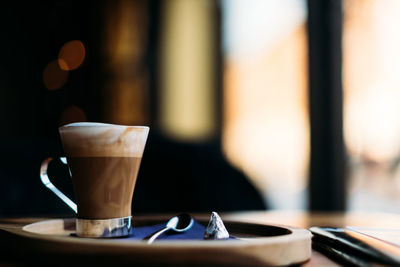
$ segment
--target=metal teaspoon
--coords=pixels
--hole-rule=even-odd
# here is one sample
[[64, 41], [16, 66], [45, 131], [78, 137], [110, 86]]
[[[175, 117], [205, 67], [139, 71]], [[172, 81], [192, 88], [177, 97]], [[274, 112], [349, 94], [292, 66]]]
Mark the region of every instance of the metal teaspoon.
[[162, 229], [146, 237], [145, 240], [148, 239], [147, 243], [149, 244], [153, 243], [155, 239], [156, 239], [162, 234], [166, 232], [171, 230], [177, 232], [184, 232], [188, 230], [192, 227], [194, 222], [193, 217], [186, 213], [183, 213], [178, 215], [171, 218], [166, 224], [165, 228]]

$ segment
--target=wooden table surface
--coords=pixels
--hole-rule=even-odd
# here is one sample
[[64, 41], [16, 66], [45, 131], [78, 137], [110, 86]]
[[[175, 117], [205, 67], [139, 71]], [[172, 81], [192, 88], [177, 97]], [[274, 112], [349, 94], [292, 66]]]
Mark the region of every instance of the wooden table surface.
[[[255, 212], [220, 213], [221, 217], [225, 220], [233, 220], [247, 222], [266, 224], [276, 224], [293, 226], [303, 228], [308, 228], [312, 226], [332, 226], [336, 227], [351, 226], [390, 228], [400, 228], [400, 215], [396, 214], [359, 212], [345, 213], [311, 213], [299, 211], [259, 211]], [[0, 265], [7, 264], [13, 265], [20, 263], [24, 258], [10, 250], [9, 241], [4, 236], [0, 240]], [[49, 218], [4, 218], [0, 220], [0, 228], [18, 228], [27, 224], [43, 220]], [[340, 266], [317, 251], [313, 251], [311, 260], [301, 266]]]

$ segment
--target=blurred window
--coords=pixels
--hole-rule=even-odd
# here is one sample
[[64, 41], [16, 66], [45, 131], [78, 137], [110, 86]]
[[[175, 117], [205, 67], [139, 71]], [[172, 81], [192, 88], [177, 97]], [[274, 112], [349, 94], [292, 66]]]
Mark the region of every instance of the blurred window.
[[344, 5], [343, 62], [344, 110], [344, 124], [345, 138], [350, 160], [350, 181], [348, 193], [348, 204], [350, 209], [363, 209], [384, 211], [398, 211], [400, 202], [400, 77], [400, 27], [400, 0], [345, 0]]
[[224, 106], [223, 145], [224, 151], [231, 163], [245, 172], [250, 179], [263, 194], [272, 208], [305, 208], [309, 155], [309, 129], [307, 99], [307, 57], [306, 34], [306, 3], [302, 0], [227, 0], [222, 2], [223, 20], [223, 37], [225, 58], [224, 79]]

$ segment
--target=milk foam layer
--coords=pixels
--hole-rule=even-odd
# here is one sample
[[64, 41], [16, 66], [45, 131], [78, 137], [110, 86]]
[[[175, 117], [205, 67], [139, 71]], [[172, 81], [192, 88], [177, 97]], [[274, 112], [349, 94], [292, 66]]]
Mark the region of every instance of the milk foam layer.
[[143, 126], [126, 126], [101, 123], [82, 122], [80, 123], [73, 123], [65, 125], [59, 128], [60, 133], [65, 153], [67, 157], [142, 157], [149, 130], [149, 127]]

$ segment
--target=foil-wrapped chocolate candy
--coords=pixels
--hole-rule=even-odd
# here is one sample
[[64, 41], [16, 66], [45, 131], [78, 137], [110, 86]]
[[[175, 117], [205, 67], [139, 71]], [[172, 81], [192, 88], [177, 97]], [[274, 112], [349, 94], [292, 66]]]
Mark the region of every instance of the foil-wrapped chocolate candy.
[[229, 234], [221, 218], [220, 217], [217, 213], [218, 212], [212, 212], [211, 215], [207, 228], [204, 234], [204, 239], [227, 239], [229, 238]]

